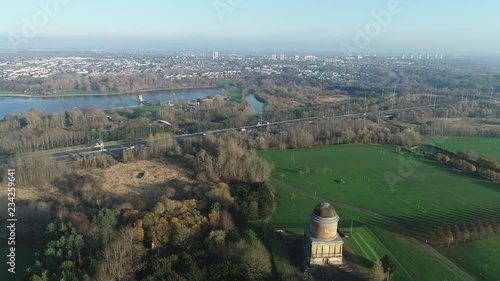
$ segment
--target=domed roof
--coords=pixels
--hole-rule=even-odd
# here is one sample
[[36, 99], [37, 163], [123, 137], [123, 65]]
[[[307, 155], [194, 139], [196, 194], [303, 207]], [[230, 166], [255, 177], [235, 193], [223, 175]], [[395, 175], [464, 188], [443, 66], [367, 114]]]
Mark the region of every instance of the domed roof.
[[336, 217], [337, 215], [336, 211], [334, 209], [329, 203], [323, 202], [314, 208], [313, 213], [315, 215], [321, 218], [329, 218]]

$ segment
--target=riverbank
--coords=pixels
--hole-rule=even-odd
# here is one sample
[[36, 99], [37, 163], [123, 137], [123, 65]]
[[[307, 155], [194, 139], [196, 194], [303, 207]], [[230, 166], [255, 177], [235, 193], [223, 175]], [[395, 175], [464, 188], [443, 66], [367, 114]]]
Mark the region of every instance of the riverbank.
[[91, 93], [93, 92], [83, 94], [79, 93], [71, 94], [64, 94], [42, 95], [34, 95], [18, 93], [14, 93], [0, 92], [0, 97], [14, 97], [37, 98], [43, 98], [78, 97], [89, 97], [94, 96], [92, 97], [103, 96], [109, 96], [126, 95], [144, 93], [160, 91], [173, 90], [182, 90], [205, 89], [214, 89], [221, 88], [218, 86], [190, 86], [186, 87], [163, 88], [155, 89], [147, 89], [135, 91], [127, 92], [118, 92], [96, 93]]

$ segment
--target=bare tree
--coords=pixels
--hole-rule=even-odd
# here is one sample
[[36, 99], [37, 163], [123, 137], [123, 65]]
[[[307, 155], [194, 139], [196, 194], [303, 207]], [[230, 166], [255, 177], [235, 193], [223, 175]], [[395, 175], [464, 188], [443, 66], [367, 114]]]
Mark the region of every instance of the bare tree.
[[107, 281], [114, 280], [119, 281], [134, 280], [134, 276], [135, 272], [143, 268], [144, 264], [141, 260], [144, 253], [144, 246], [137, 242], [133, 227], [124, 227], [119, 230], [118, 237], [110, 243], [110, 245], [105, 248], [103, 254], [103, 258], [95, 278], [99, 281]]

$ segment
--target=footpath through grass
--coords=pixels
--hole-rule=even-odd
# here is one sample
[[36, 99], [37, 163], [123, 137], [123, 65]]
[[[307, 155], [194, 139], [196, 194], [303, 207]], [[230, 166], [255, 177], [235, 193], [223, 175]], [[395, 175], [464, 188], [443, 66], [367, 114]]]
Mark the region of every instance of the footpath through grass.
[[[421, 236], [435, 233], [437, 226], [450, 226], [492, 219], [500, 217], [500, 186], [438, 164], [409, 154], [395, 152], [395, 148], [384, 146], [347, 145], [296, 150], [259, 152], [259, 155], [275, 165], [274, 177], [292, 186], [317, 196], [348, 204], [384, 215], [402, 224]], [[449, 277], [432, 279], [430, 274], [416, 280], [459, 280], [459, 276], [446, 265], [433, 266], [437, 259], [414, 240], [410, 239], [397, 228], [369, 218], [359, 219], [363, 216], [337, 207], [341, 216], [341, 227], [349, 227], [351, 218], [365, 223], [356, 227], [368, 227], [373, 235], [377, 237], [388, 250], [401, 258], [401, 262], [412, 278], [420, 275], [417, 271], [432, 272], [434, 268], [438, 268], [435, 276], [442, 274]], [[308, 222], [308, 214], [317, 202], [302, 202], [296, 211], [289, 200], [290, 192], [284, 196], [285, 212], [281, 213], [279, 208], [270, 222], [301, 234], [303, 228]], [[495, 254], [493, 247], [479, 247], [484, 249], [484, 254], [470, 256], [477, 261], [463, 268], [475, 276], [482, 272], [482, 265], [487, 264], [500, 268], [500, 258], [493, 261], [487, 257]], [[437, 248], [453, 260], [455, 252], [448, 253], [445, 249]], [[370, 260], [369, 251], [364, 254], [366, 259]], [[469, 247], [475, 247], [476, 242], [472, 242]]]
[[495, 237], [489, 239], [481, 240], [449, 247], [450, 248], [444, 247], [439, 250], [442, 252], [456, 264], [465, 269], [478, 279], [486, 281], [491, 280], [500, 280], [500, 237]]
[[370, 210], [392, 218], [419, 233], [434, 231], [437, 226], [460, 224], [464, 222], [473, 222], [500, 217], [500, 186], [495, 184], [472, 177], [468, 174], [455, 171], [451, 168], [434, 163], [409, 154], [398, 154], [393, 147], [379, 146], [345, 145], [339, 146], [281, 151], [269, 151], [259, 152], [259, 155], [275, 165], [274, 176], [297, 188], [318, 196]]

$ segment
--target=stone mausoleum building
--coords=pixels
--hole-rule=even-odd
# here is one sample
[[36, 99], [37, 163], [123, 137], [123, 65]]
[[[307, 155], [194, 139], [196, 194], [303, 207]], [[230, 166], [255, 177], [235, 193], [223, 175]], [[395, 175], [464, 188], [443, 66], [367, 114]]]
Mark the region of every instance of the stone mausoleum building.
[[311, 265], [323, 265], [330, 264], [339, 265], [343, 263], [343, 241], [337, 231], [338, 222], [340, 218], [332, 206], [328, 203], [322, 203], [316, 206], [310, 216], [311, 221], [309, 227], [306, 227], [304, 231], [305, 243], [305, 248], [307, 256]]

